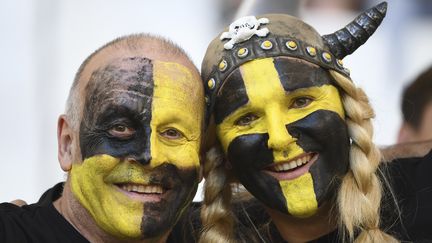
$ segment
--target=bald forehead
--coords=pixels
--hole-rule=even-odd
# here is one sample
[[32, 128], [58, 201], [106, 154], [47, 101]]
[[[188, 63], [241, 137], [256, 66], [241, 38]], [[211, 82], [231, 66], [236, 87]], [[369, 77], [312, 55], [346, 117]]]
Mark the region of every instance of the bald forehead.
[[126, 58], [131, 57], [139, 57], [146, 58], [152, 60], [167, 62], [172, 62], [180, 64], [188, 68], [194, 76], [199, 77], [199, 73], [197, 69], [191, 61], [183, 54], [173, 55], [169, 53], [162, 50], [162, 46], [155, 43], [148, 43], [150, 44], [143, 45], [138, 49], [132, 49], [124, 47], [114, 45], [106, 48], [98, 53], [93, 57], [91, 59], [84, 68], [81, 74], [79, 85], [82, 86], [88, 82], [91, 75], [94, 71], [117, 60]]

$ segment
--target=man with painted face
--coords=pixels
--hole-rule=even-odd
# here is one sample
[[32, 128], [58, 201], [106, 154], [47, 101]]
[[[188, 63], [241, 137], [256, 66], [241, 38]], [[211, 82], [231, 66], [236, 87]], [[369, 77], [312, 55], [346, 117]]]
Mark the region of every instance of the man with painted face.
[[119, 38], [103, 46], [86, 59], [80, 67], [70, 92], [65, 115], [60, 116], [58, 123], [58, 155], [62, 169], [68, 173], [67, 181], [50, 189], [38, 203], [20, 208], [9, 204], [2, 204], [0, 208], [0, 242], [157, 242], [176, 241], [176, 236], [169, 236], [172, 229], [194, 197], [200, 177], [199, 172], [199, 157], [204, 107], [203, 90], [198, 71], [184, 51], [174, 44], [162, 38], [141, 34]]
[[[212, 111], [219, 141], [229, 166], [224, 165], [221, 155], [213, 151], [206, 162], [204, 174], [206, 181], [205, 195], [212, 195], [211, 199], [205, 200], [202, 212], [205, 228], [201, 241], [222, 242], [231, 240], [232, 230], [220, 224], [229, 225], [222, 217], [228, 215], [227, 210], [220, 209], [215, 213], [214, 206], [228, 201], [219, 198], [230, 194], [223, 168], [228, 167], [240, 182], [264, 207], [265, 211], [243, 217], [242, 223], [262, 234], [260, 241], [269, 242], [337, 242], [345, 240], [360, 242], [395, 242], [396, 238], [385, 232], [387, 228], [380, 219], [380, 206], [382, 195], [382, 184], [378, 176], [379, 151], [372, 142], [372, 130], [371, 119], [374, 115], [364, 92], [355, 86], [341, 60], [347, 55], [352, 53], [372, 35], [382, 21], [386, 13], [387, 3], [382, 3], [360, 15], [344, 28], [332, 34], [321, 36], [310, 26], [298, 19], [287, 15], [269, 15], [244, 17], [232, 23], [229, 28], [210, 43], [202, 65], [202, 76], [206, 86], [206, 97], [208, 109]], [[239, 212], [251, 210], [250, 205], [245, 205]], [[397, 237], [405, 232], [390, 232]], [[392, 212], [397, 219], [397, 209]], [[216, 191], [221, 193], [220, 197], [215, 196]], [[428, 226], [427, 222], [416, 226]], [[431, 183], [424, 183], [424, 189]]]

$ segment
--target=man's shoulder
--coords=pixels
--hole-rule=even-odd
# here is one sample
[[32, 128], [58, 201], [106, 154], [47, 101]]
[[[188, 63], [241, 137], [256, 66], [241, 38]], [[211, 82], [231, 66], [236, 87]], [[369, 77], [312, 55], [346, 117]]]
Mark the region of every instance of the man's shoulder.
[[53, 187], [44, 192], [36, 204], [36, 205], [43, 206], [47, 206], [51, 204], [59, 198], [61, 197], [63, 190], [64, 182], [59, 182], [61, 183], [58, 183]]
[[400, 144], [397, 144], [381, 148], [382, 157], [384, 162], [390, 162], [395, 160], [399, 160], [417, 158], [421, 158], [426, 156], [431, 153], [432, 147], [432, 140], [428, 140], [430, 141], [416, 142]]
[[27, 205], [20, 207], [10, 203], [0, 203], [0, 242], [87, 242], [61, 215], [55, 208], [53, 203], [61, 194], [62, 188], [62, 184], [58, 184], [45, 192], [37, 203]]
[[[431, 177], [432, 165], [432, 141], [425, 142], [404, 144], [395, 145], [384, 150], [384, 162], [381, 168], [387, 180], [391, 185], [393, 196], [390, 195], [390, 191], [386, 190], [384, 196], [389, 203], [383, 205], [384, 220], [391, 215], [396, 216], [400, 216], [404, 226], [399, 226], [392, 221], [397, 219], [391, 216], [392, 220], [387, 220], [390, 225], [394, 225], [397, 232], [403, 235], [407, 235], [410, 239], [416, 241], [426, 239], [432, 240], [432, 234], [429, 229], [432, 222], [432, 181]], [[389, 206], [394, 198], [399, 206], [397, 208]]]

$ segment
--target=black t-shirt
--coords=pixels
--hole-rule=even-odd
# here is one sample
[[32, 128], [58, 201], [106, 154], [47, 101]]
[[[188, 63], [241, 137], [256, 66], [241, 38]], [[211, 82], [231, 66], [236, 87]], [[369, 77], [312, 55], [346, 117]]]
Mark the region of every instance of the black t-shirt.
[[38, 203], [33, 204], [20, 207], [9, 203], [0, 203], [0, 242], [4, 243], [39, 242], [47, 243], [54, 242], [88, 243], [88, 241], [70, 224], [63, 217], [54, 207], [52, 202], [59, 198], [63, 189], [62, 183], [61, 182], [43, 194]]
[[[37, 203], [20, 207], [9, 203], [0, 203], [0, 243], [15, 243], [28, 242], [49, 243], [53, 242], [72, 243], [89, 243], [54, 207], [53, 202], [61, 196], [63, 189], [63, 183], [59, 183], [52, 188], [46, 191], [41, 197]], [[166, 243], [182, 243], [197, 242], [198, 233], [193, 230], [199, 230], [200, 227], [196, 225], [192, 226], [192, 219], [199, 215], [199, 204], [195, 203], [187, 211], [174, 228], [168, 238]]]
[[[392, 187], [401, 213], [400, 220], [398, 216], [398, 212], [389, 193], [385, 193], [383, 200], [381, 218], [383, 222], [382, 228], [393, 235], [397, 236], [399, 240], [421, 243], [432, 242], [432, 151], [424, 157], [420, 158], [397, 159], [382, 165], [381, 168]], [[54, 242], [70, 242], [79, 243], [88, 241], [83, 237], [61, 216], [51, 203], [59, 198], [63, 189], [64, 184], [60, 183], [43, 194], [38, 203], [26, 206], [20, 207], [7, 203], [0, 204], [0, 242], [41, 242], [45, 243]], [[236, 203], [233, 208], [237, 218], [237, 227], [235, 231], [241, 242], [271, 242], [275, 243], [284, 242], [268, 215], [259, 202], [254, 200], [246, 202]], [[197, 242], [201, 226], [199, 215], [199, 203], [193, 203], [172, 231], [168, 239], [169, 243]], [[341, 242], [337, 231], [333, 232], [314, 241], [318, 243], [328, 243]]]
[[[412, 158], [396, 159], [390, 162], [382, 164], [380, 168], [393, 191], [394, 198], [392, 197], [389, 189], [384, 184], [384, 192], [383, 201], [381, 207], [381, 229], [394, 236], [403, 242], [432, 243], [432, 150], [426, 156], [419, 158]], [[239, 201], [234, 206], [238, 222], [237, 223], [238, 230], [236, 231], [238, 239], [252, 238], [256, 242], [265, 242], [280, 243], [285, 242], [272, 222], [269, 216], [258, 201], [254, 199], [249, 201]], [[330, 243], [341, 242], [341, 238], [337, 230], [327, 235], [313, 241], [315, 243]], [[394, 202], [396, 200], [400, 210], [398, 210]], [[251, 242], [248, 240], [240, 240], [240, 242]]]

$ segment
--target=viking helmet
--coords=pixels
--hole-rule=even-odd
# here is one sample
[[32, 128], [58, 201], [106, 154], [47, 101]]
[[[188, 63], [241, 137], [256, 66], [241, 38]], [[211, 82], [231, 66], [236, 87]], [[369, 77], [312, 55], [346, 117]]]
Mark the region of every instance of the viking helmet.
[[244, 63], [256, 59], [269, 57], [284, 56], [299, 58], [318, 65], [326, 69], [334, 70], [348, 77], [350, 72], [342, 65], [342, 59], [353, 52], [368, 40], [384, 19], [387, 9], [387, 3], [383, 2], [365, 11], [343, 28], [331, 34], [321, 36], [314, 28], [297, 18], [288, 15], [278, 14], [270, 14], [257, 17], [251, 16], [244, 17], [235, 21], [222, 33], [215, 38], [209, 45], [202, 64], [201, 73], [204, 82], [206, 97], [207, 111], [212, 111], [216, 95], [226, 79], [232, 71]]

